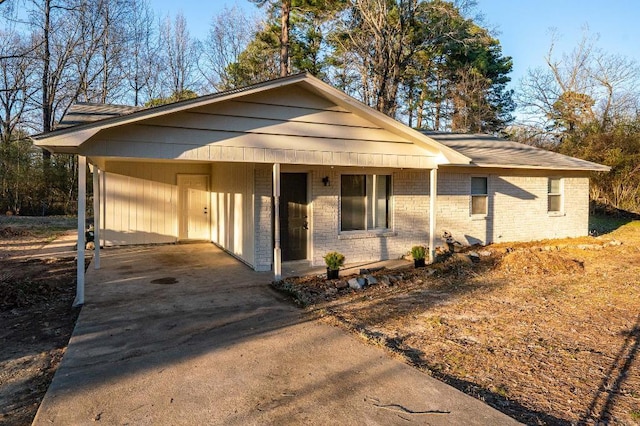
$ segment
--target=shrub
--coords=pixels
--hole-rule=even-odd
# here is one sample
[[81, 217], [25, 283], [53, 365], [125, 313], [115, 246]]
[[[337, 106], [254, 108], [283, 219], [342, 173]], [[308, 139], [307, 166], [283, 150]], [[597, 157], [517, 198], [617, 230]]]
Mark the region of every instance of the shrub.
[[335, 251], [333, 251], [328, 253], [323, 257], [328, 269], [333, 270], [338, 270], [344, 263], [345, 259], [345, 255]]
[[425, 259], [426, 253], [426, 247], [417, 245], [412, 247], [411, 252], [413, 259]]

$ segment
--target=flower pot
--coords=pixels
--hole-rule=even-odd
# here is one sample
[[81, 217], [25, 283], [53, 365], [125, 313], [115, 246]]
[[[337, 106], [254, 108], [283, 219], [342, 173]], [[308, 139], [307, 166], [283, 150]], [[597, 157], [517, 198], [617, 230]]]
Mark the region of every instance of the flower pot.
[[332, 279], [338, 279], [339, 277], [339, 270], [337, 269], [331, 269], [327, 268], [327, 279], [331, 280]]
[[423, 258], [421, 259], [414, 259], [414, 267], [416, 268], [425, 267], [425, 259]]

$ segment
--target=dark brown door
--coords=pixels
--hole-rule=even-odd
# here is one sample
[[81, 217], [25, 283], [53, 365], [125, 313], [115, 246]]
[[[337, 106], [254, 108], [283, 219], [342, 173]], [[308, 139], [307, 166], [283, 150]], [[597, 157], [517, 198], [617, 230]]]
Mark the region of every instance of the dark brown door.
[[307, 201], [307, 173], [282, 173], [281, 178], [280, 220], [282, 261], [307, 259], [308, 220]]

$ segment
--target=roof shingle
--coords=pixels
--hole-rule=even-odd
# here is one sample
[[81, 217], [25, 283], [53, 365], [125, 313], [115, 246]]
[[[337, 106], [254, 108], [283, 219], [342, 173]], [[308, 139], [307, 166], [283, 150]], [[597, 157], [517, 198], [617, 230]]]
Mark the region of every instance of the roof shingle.
[[471, 159], [473, 165], [484, 167], [517, 168], [525, 168], [567, 170], [602, 171], [609, 171], [609, 167], [524, 144], [482, 134], [469, 134], [423, 131], [422, 133], [440, 143], [455, 150]]
[[62, 118], [56, 127], [56, 130], [67, 128], [104, 119], [125, 115], [143, 109], [143, 107], [90, 103], [76, 103], [71, 106], [67, 112]]

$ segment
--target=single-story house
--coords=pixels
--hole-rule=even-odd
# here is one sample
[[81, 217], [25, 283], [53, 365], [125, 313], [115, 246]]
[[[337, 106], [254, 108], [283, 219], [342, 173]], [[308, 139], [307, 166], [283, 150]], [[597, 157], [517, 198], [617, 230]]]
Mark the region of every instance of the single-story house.
[[[309, 74], [298, 74], [250, 86], [147, 109], [108, 105], [76, 104], [55, 131], [33, 137], [36, 144], [53, 152], [78, 154], [82, 172], [88, 159], [93, 175], [97, 237], [104, 246], [163, 243], [196, 240], [209, 240], [258, 271], [273, 271], [278, 278], [282, 261], [305, 260], [314, 266], [323, 264], [323, 254], [335, 250], [343, 253], [349, 262], [398, 258], [418, 244], [429, 245], [431, 256], [444, 231], [466, 244], [582, 236], [588, 233], [589, 173], [595, 171], [607, 171], [609, 167], [489, 136], [417, 131], [365, 105]], [[79, 190], [83, 199], [83, 175], [81, 171]]]

